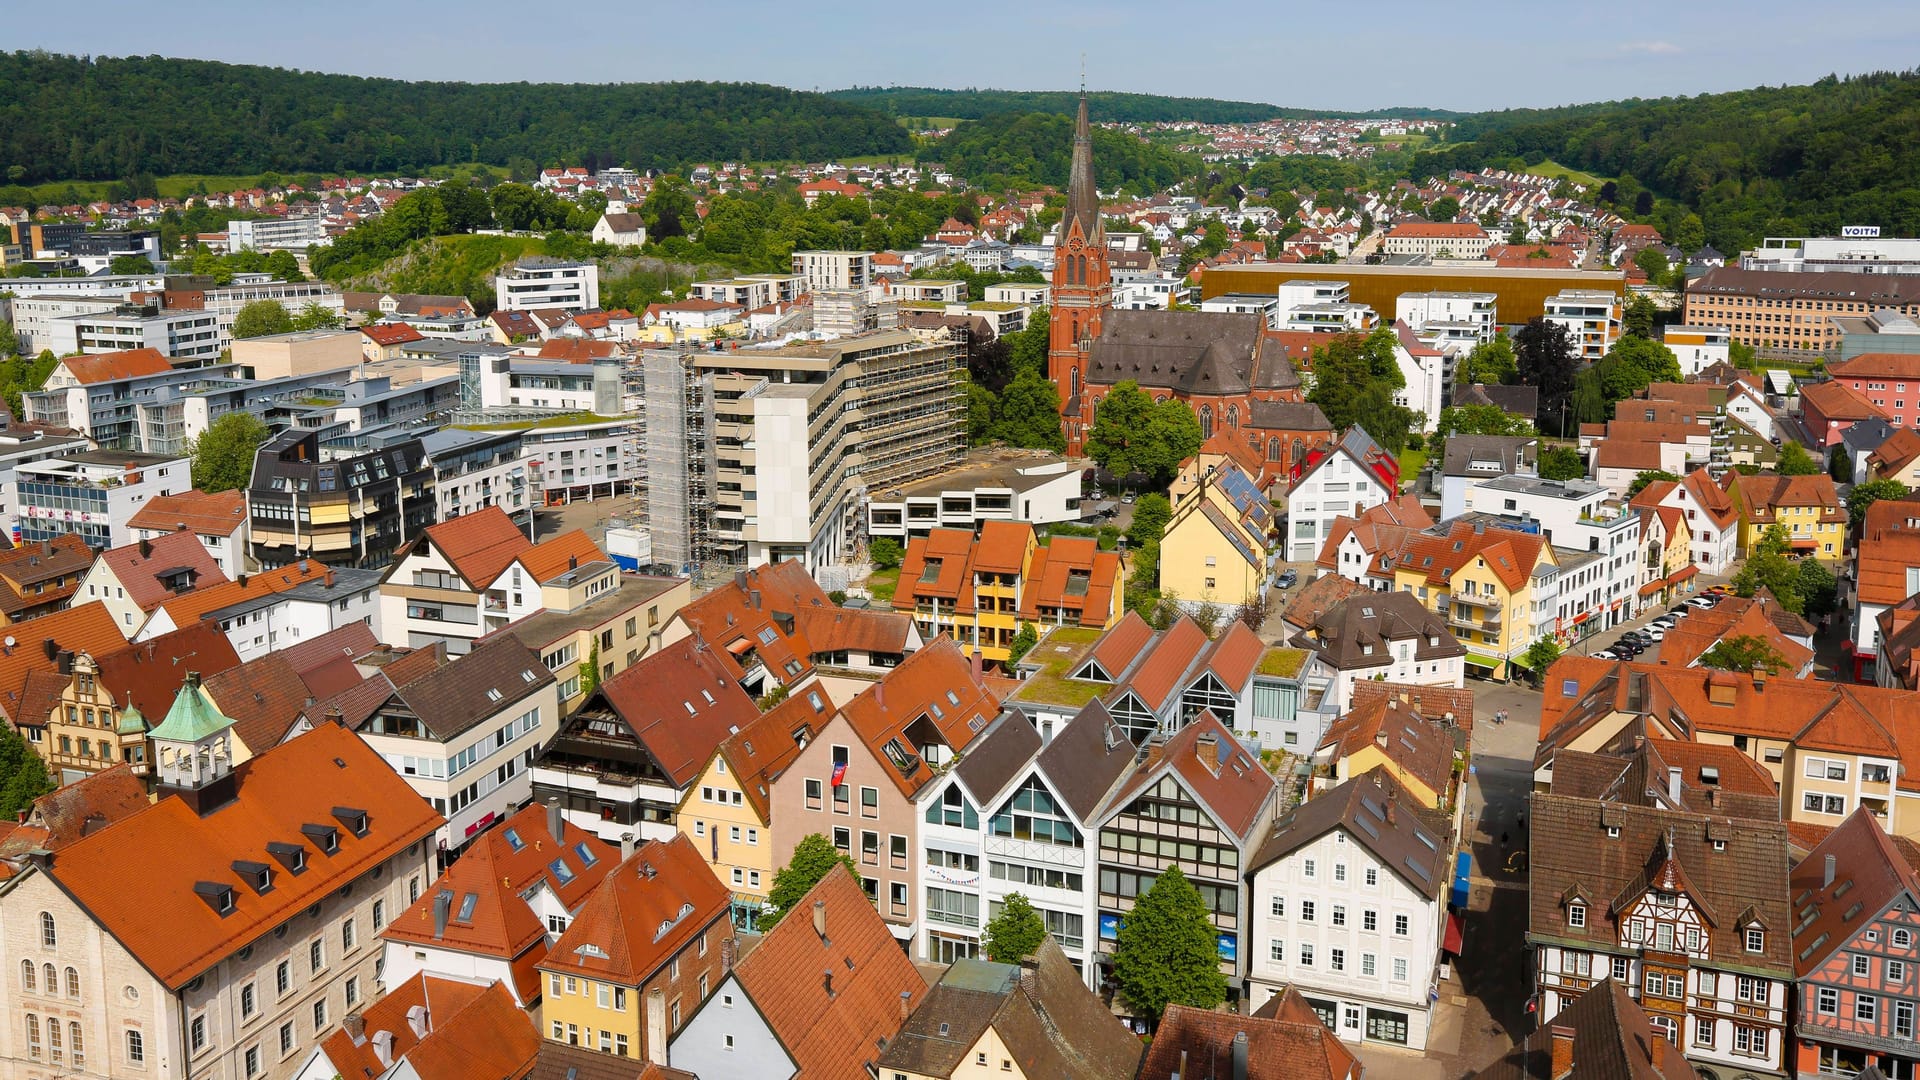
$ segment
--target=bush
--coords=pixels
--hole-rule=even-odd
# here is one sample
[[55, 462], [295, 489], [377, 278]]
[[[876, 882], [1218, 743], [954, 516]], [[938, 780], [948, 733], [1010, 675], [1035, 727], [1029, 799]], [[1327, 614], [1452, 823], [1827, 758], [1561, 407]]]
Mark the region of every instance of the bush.
[[869, 543], [869, 556], [874, 568], [881, 570], [889, 570], [899, 568], [904, 558], [904, 549], [898, 541], [888, 537], [879, 537]]

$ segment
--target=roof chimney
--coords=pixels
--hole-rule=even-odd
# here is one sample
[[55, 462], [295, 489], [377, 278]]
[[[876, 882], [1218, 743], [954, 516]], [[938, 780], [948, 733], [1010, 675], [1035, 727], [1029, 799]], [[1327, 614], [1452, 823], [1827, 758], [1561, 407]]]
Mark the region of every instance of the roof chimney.
[[151, 557], [152, 551], [151, 543], [149, 539], [143, 537], [139, 542], [138, 547], [140, 557], [144, 559]]
[[1682, 780], [1682, 769], [1678, 767], [1668, 767], [1668, 800], [1677, 806], [1681, 802]]
[[1837, 864], [1836, 856], [1828, 853], [1824, 856], [1823, 879], [1823, 888], [1832, 886], [1836, 876]]
[[1756, 664], [1752, 670], [1752, 675], [1753, 683], [1756, 689], [1760, 689], [1764, 688], [1768, 673], [1766, 667]]
[[1246, 1031], [1239, 1031], [1234, 1035], [1231, 1045], [1233, 1080], [1248, 1080], [1249, 1068], [1249, 1043]]
[[1556, 1024], [1550, 1029], [1551, 1039], [1551, 1066], [1548, 1076], [1554, 1080], [1568, 1076], [1572, 1071], [1574, 1064], [1574, 1027], [1566, 1024]]
[[656, 987], [647, 992], [644, 1056], [647, 1060], [664, 1068], [667, 1063], [667, 1038], [666, 1009], [663, 990]]
[[833, 969], [829, 967], [823, 970], [823, 987], [827, 997], [831, 1000], [837, 997], [837, 992], [834, 988], [833, 983]]
[[392, 1046], [394, 1037], [392, 1032], [387, 1030], [381, 1030], [374, 1033], [372, 1038], [375, 1054], [383, 1068], [390, 1068], [393, 1063], [393, 1051]]
[[635, 851], [635, 838], [633, 832], [623, 832], [620, 838], [620, 850], [622, 863], [631, 859]]
[[1393, 798], [1390, 797], [1384, 800], [1385, 806], [1385, 820], [1388, 825], [1394, 825], [1396, 817], [1395, 802]]
[[1374, 740], [1377, 746], [1383, 748], [1387, 747], [1389, 740], [1389, 734], [1383, 727], [1376, 732]]
[[826, 919], [826, 906], [823, 900], [816, 900], [813, 905], [813, 923], [816, 933], [824, 944], [829, 942]]
[[910, 1018], [912, 994], [910, 990], [902, 990], [899, 995], [899, 1017], [903, 1022]]
[[431, 1031], [430, 1013], [426, 1005], [414, 1005], [407, 1010], [407, 1022], [416, 1039], [425, 1039]]
[[364, 1033], [365, 1025], [363, 1016], [358, 1012], [351, 1012], [342, 1019], [343, 1030], [347, 1033], [355, 1046], [364, 1045], [365, 1040]]
[[434, 937], [438, 939], [443, 938], [449, 920], [452, 897], [452, 892], [442, 891], [435, 896], [432, 906], [434, 926]]
[[547, 817], [547, 825], [550, 835], [556, 844], [563, 843], [564, 816], [557, 796], [550, 796], [546, 803]]
[[568, 568], [570, 572], [578, 569], [578, 559], [577, 555], [569, 555], [568, 562]]
[[762, 592], [758, 589], [753, 589], [749, 591], [751, 606], [754, 610], [760, 610], [762, 606]]

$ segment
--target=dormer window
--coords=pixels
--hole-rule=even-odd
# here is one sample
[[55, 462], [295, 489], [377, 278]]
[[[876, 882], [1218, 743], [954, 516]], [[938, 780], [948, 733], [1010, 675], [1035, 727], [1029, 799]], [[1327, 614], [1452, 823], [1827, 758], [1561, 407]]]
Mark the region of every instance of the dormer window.
[[267, 846], [267, 852], [289, 872], [298, 875], [306, 870], [306, 849], [302, 844], [282, 842], [270, 842]]
[[1746, 951], [1750, 953], [1760, 953], [1765, 951], [1765, 931], [1758, 927], [1747, 927], [1744, 933], [1744, 940]]
[[1587, 911], [1586, 905], [1580, 901], [1567, 904], [1567, 925], [1571, 928], [1582, 928], [1586, 927]]
[[236, 874], [258, 895], [263, 895], [273, 889], [271, 865], [261, 862], [242, 860], [236, 860], [231, 865]]
[[364, 810], [348, 807], [336, 807], [331, 810], [332, 815], [356, 837], [364, 837], [368, 833], [370, 822], [368, 813]]
[[194, 892], [217, 913], [223, 917], [232, 913], [236, 909], [233, 888], [221, 882], [195, 882]]
[[309, 838], [321, 853], [330, 855], [338, 852], [338, 828], [321, 824], [303, 824], [301, 828], [302, 834]]

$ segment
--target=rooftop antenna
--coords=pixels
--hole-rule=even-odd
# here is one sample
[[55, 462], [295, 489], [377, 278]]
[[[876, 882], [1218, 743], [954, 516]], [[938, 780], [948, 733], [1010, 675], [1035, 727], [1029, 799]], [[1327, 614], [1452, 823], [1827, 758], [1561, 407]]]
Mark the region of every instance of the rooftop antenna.
[[1083, 97], [1086, 92], [1086, 55], [1083, 50], [1081, 54], [1080, 90]]

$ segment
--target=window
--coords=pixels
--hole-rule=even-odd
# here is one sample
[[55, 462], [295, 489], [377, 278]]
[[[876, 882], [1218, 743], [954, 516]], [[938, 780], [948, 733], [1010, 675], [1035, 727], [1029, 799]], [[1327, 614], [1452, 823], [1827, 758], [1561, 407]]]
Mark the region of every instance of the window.
[[805, 782], [805, 788], [804, 792], [806, 809], [819, 811], [822, 807], [822, 782], [815, 778], [807, 778]]
[[1578, 903], [1570, 903], [1567, 909], [1567, 923], [1570, 928], [1582, 928], [1586, 926], [1586, 908], [1584, 904]]
[[1016, 791], [1009, 803], [990, 819], [990, 828], [992, 835], [1034, 842], [1077, 846], [1080, 840], [1078, 832], [1069, 820], [1066, 813], [1038, 777], [1030, 776]]
[[309, 945], [309, 962], [310, 972], [318, 972], [325, 966], [324, 943], [320, 939], [316, 939]]
[[1629, 960], [1624, 957], [1611, 957], [1611, 975], [1614, 980], [1624, 982], [1629, 976]]
[[1402, 914], [1396, 914], [1394, 920], [1395, 929], [1394, 930], [1395, 935], [1403, 937], [1408, 936], [1410, 932], [1410, 923], [1409, 916]]
[[73, 1065], [77, 1067], [83, 1066], [85, 1060], [82, 1030], [79, 1022], [70, 1022], [68, 1030], [69, 1034], [69, 1046]]
[[1903, 961], [1889, 959], [1884, 961], [1885, 971], [1885, 980], [1894, 986], [1905, 982], [1905, 962]]
[[1714, 1046], [1716, 1022], [1705, 1018], [1700, 1018], [1695, 1020], [1694, 1029], [1694, 1045], [1709, 1048]]
[[878, 817], [878, 793], [877, 788], [864, 786], [860, 788], [861, 804], [861, 816], [871, 818]]
[[1877, 997], [1870, 995], [1856, 995], [1854, 1005], [1854, 1020], [1864, 1022], [1875, 1022], [1877, 1018]]
[[251, 982], [242, 987], [240, 997], [240, 1005], [242, 1020], [249, 1018], [255, 1013], [257, 1006], [255, 985]]
[[292, 1020], [282, 1024], [279, 1030], [279, 1053], [283, 1058], [292, 1052], [294, 1045], [294, 1025]]
[[1910, 1040], [1914, 1038], [1915, 1032], [1915, 1003], [1904, 1001], [1895, 1002], [1893, 1028], [1895, 1037]]
[[1362, 929], [1366, 931], [1373, 932], [1377, 931], [1378, 920], [1376, 911], [1369, 909], [1362, 912]]
[[1347, 879], [1347, 866], [1343, 863], [1336, 863], [1334, 866], [1334, 880], [1337, 882], [1345, 882]]
[[372, 907], [372, 924], [375, 931], [381, 930], [385, 923], [385, 913], [384, 900], [376, 900]]
[[1271, 939], [1269, 945], [1269, 952], [1270, 960], [1276, 963], [1285, 963], [1285, 942], [1281, 939]]
[[1316, 860], [1309, 858], [1302, 861], [1302, 876], [1306, 879], [1312, 879], [1316, 877]]
[[35, 964], [30, 960], [23, 960], [22, 965], [22, 989], [29, 992], [35, 991], [37, 987], [36, 970]]
[[260, 1068], [259, 1050], [257, 1046], [247, 1048], [244, 1055], [245, 1075], [250, 1078], [258, 1075]]
[[204, 1015], [194, 1016], [189, 1025], [189, 1037], [191, 1050], [197, 1053], [204, 1049], [207, 1043], [207, 1037], [206, 1020]]
[[1330, 968], [1334, 971], [1345, 971], [1345, 950], [1341, 948], [1332, 948], [1330, 951]]
[[1745, 941], [1745, 947], [1747, 951], [1756, 953], [1764, 951], [1764, 931], [1758, 928], [1747, 928], [1744, 935]]
[[1314, 960], [1314, 946], [1309, 943], [1304, 943], [1300, 945], [1299, 954], [1299, 964], [1305, 967], [1309, 967], [1313, 966]]
[[1803, 809], [1808, 812], [1835, 815], [1844, 815], [1846, 799], [1839, 795], [1826, 795], [1816, 792], [1805, 792], [1803, 796]]
[[1300, 921], [1310, 923], [1315, 921], [1316, 909], [1316, 902], [1312, 901], [1302, 901], [1300, 905]]
[[1891, 944], [1896, 947], [1905, 948], [1910, 947], [1912, 943], [1912, 934], [1910, 930], [1904, 929], [1895, 929], [1891, 936]]
[[316, 1034], [327, 1026], [327, 1003], [324, 999], [314, 1001], [312, 1010], [313, 1022]]
[[354, 919], [350, 918], [342, 922], [341, 930], [343, 951], [350, 951], [356, 947], [356, 928]]
[[1768, 1031], [1764, 1028], [1735, 1024], [1733, 1029], [1735, 1053], [1752, 1056], [1765, 1056], [1768, 1051]]
[[1869, 957], [1864, 955], [1854, 955], [1851, 959], [1852, 974], [1857, 977], [1870, 977], [1871, 962]]
[[1831, 1016], [1837, 1015], [1839, 1010], [1839, 992], [1836, 988], [1826, 987], [1819, 987], [1816, 992], [1816, 1010], [1819, 1014]]
[[1363, 953], [1361, 959], [1361, 973], [1363, 976], [1372, 977], [1376, 975], [1376, 958], [1374, 954], [1370, 953]]
[[1766, 979], [1743, 975], [1736, 978], [1736, 999], [1742, 1002], [1766, 1004], [1769, 996]]
[[1346, 909], [1344, 905], [1336, 904], [1331, 907], [1332, 921], [1332, 925], [1338, 927], [1346, 926]]
[[[139, 1064], [144, 1062], [144, 1038], [142, 1032], [130, 1029], [125, 1032], [126, 1040], [126, 1057], [130, 1063]], [[30, 1039], [32, 1055], [38, 1057], [37, 1039]]]
[[1392, 977], [1394, 981], [1403, 983], [1408, 981], [1408, 961], [1404, 958], [1395, 958], [1392, 963]]
[[51, 913], [43, 911], [40, 915], [41, 935], [43, 947], [50, 948], [57, 947], [57, 934], [55, 920]]
[[1372, 867], [1367, 867], [1364, 872], [1364, 885], [1369, 888], [1376, 887], [1378, 878], [1377, 869]]
[[277, 993], [283, 995], [287, 993], [291, 986], [291, 961], [281, 960], [276, 967], [276, 987]]
[[[1286, 902], [1284, 897], [1276, 896], [1271, 899], [1271, 913], [1273, 917], [1280, 918], [1284, 918]], [[31, 974], [29, 971], [29, 982], [31, 979]]]
[[[40, 1029], [38, 1018], [32, 1014], [27, 1014], [26, 1021], [27, 1040], [30, 1057], [35, 1060], [39, 1059], [41, 1055]], [[138, 1035], [130, 1031], [129, 1035]]]

